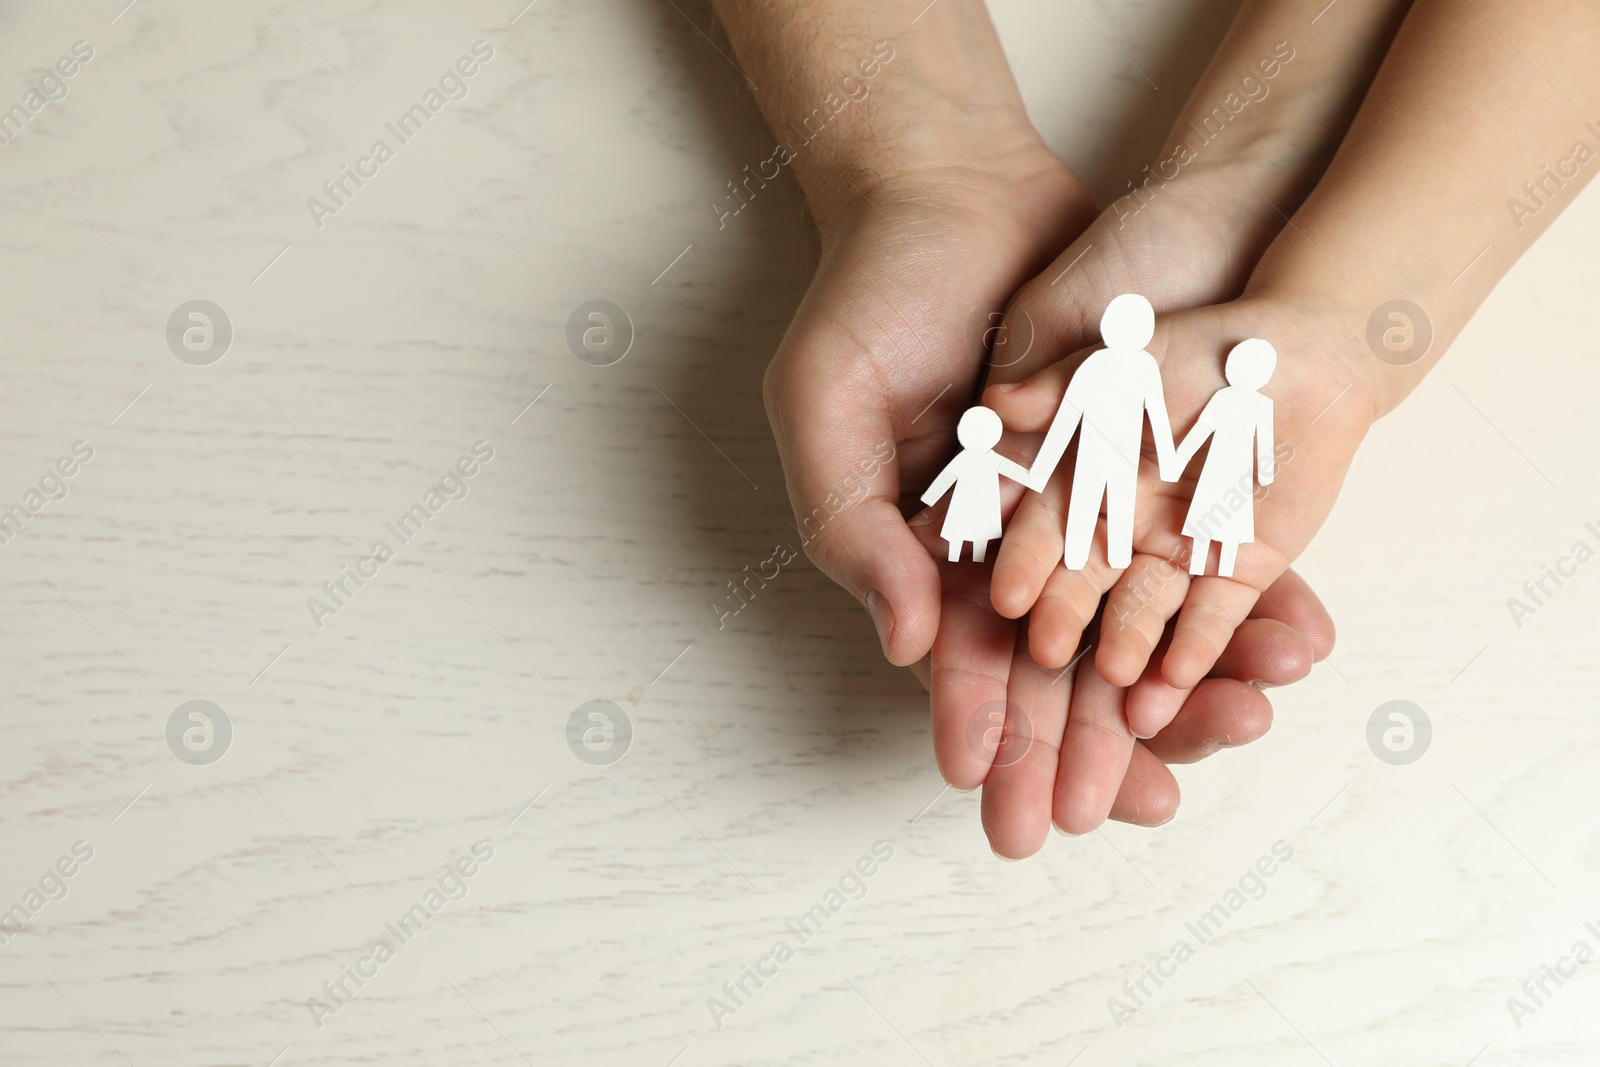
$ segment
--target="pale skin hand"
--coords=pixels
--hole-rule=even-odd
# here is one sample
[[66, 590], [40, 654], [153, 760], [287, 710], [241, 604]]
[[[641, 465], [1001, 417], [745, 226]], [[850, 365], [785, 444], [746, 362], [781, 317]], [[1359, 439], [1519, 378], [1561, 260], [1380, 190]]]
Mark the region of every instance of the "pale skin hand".
[[[1251, 699], [1235, 679], [1281, 684], [1298, 678], [1333, 647], [1333, 628], [1323, 609], [1300, 611], [1315, 598], [1292, 573], [1270, 590], [1199, 688], [1172, 689], [1153, 671], [1108, 683], [1088, 659], [1070, 677], [1055, 681], [1098, 615], [1116, 574], [1106, 575], [1102, 547], [1098, 570], [1074, 573], [1059, 569], [1071, 454], [1043, 495], [1030, 494], [1011, 520], [1050, 531], [1034, 544], [1035, 560], [1020, 559], [1009, 534], [994, 572], [991, 607], [966, 588], [977, 579], [955, 586], [932, 657], [943, 669], [933, 680], [935, 750], [946, 777], [958, 785], [984, 782], [984, 823], [993, 849], [1007, 857], [1027, 856], [1040, 848], [1052, 823], [1065, 832], [1082, 834], [1118, 811], [1124, 772], [1138, 770], [1146, 753], [1127, 725], [1129, 716], [1142, 708], [1176, 728], [1187, 700]], [[1292, 211], [1323, 172], [1371, 80], [1407, 5], [1403, 0], [1345, 0], [1309, 34], [1306, 27], [1319, 5], [1246, 3], [1158, 158], [1171, 159], [1178, 144], [1255, 71], [1259, 96], [1262, 59], [1284, 55], [1278, 44], [1292, 38], [1295, 58], [1278, 64], [1265, 99], [1251, 101], [1169, 186], [1126, 195], [1012, 300], [1006, 330], [1035, 336], [1025, 359], [991, 372], [993, 381], [1015, 381], [1097, 339], [1100, 315], [1111, 298], [1127, 291], [1144, 294], [1160, 312], [1225, 300], [1240, 292], [1259, 256], [1284, 224], [1274, 205]], [[992, 759], [972, 751], [966, 736], [972, 710], [1004, 698], [1010, 705], [1001, 752]], [[1040, 600], [1024, 631], [1007, 626]], [[1106, 604], [1106, 628], [1120, 626], [1115, 600]], [[1252, 740], [1265, 726], [1231, 736], [1232, 744]], [[1178, 786], [1168, 777], [1166, 804], [1175, 806]], [[1057, 694], [1071, 685], [1074, 691], [1066, 703]], [[912, 521], [935, 523], [933, 513]]]
[[865, 5], [848, 0], [776, 0], [762, 5], [728, 2], [718, 6], [741, 64], [761, 87], [755, 96], [775, 131], [812, 110], [878, 41], [891, 40], [896, 55], [870, 84], [871, 96], [843, 111], [793, 162], [823, 243], [818, 272], [767, 372], [764, 390], [790, 493], [801, 520], [858, 478], [858, 465], [889, 443], [895, 456], [872, 476], [862, 501], [830, 519], [806, 548], [817, 566], [867, 604], [890, 662], [907, 666], [925, 657], [939, 625], [939, 571], [903, 521], [900, 501], [921, 491], [950, 459], [956, 421], [975, 393], [982, 364], [969, 326], [986, 309], [995, 309], [1095, 214], [1082, 186], [1029, 127], [982, 3], [964, 0], [940, 4], [912, 27], [924, 4], [911, 0]]
[[[1188, 503], [1187, 491], [1162, 485], [1147, 471], [1134, 564], [1125, 574], [1099, 574], [1122, 609], [1117, 626], [1103, 631], [1100, 652], [1115, 680], [1156, 673], [1165, 684], [1181, 690], [1202, 676], [1261, 593], [1305, 546], [1331, 507], [1344, 471], [1370, 420], [1394, 407], [1439, 357], [1495, 283], [1588, 178], [1586, 170], [1568, 180], [1558, 203], [1517, 227], [1504, 205], [1543, 164], [1568, 156], [1600, 100], [1600, 69], [1591, 60], [1600, 36], [1600, 9], [1575, 0], [1532, 8], [1509, 2], [1420, 0], [1413, 7], [1347, 138], [1322, 181], [1264, 257], [1240, 301], [1166, 318], [1157, 328], [1175, 427], [1187, 427], [1221, 378], [1222, 357], [1230, 343], [1247, 336], [1266, 336], [1279, 347], [1278, 372], [1263, 392], [1274, 399], [1278, 438], [1293, 447], [1257, 510], [1257, 543], [1242, 547], [1235, 579], [1190, 579], [1167, 562], [1187, 558], [1178, 534]], [[1374, 308], [1399, 297], [1424, 307], [1434, 334], [1428, 357], [1406, 368], [1376, 360], [1365, 344], [1367, 321]], [[1011, 426], [1042, 425], [1063, 385], [1068, 363], [1005, 395], [992, 389], [987, 400]], [[996, 568], [1025, 589], [1051, 580], [1033, 556], [1046, 550], [1043, 526], [1013, 522]], [[1130, 708], [1130, 727], [1138, 733], [1162, 728], [1162, 708], [1140, 717]], [[1174, 636], [1158, 662], [1150, 654], [1176, 611]], [[1493, 248], [1462, 278], [1459, 269], [1487, 245]], [[1042, 603], [1033, 614], [1036, 629], [1047, 626]], [[1495, 28], [1515, 29], [1515, 48]], [[1071, 630], [1071, 619], [1056, 617], [1058, 630]]]
[[[890, 661], [905, 664], [924, 659], [943, 618], [964, 619], [1003, 641], [1002, 669], [1016, 652], [1018, 625], [992, 612], [984, 566], [934, 564], [943, 553], [935, 529], [907, 527], [901, 509], [950, 459], [956, 421], [975, 391], [984, 363], [968, 332], [975, 313], [998, 308], [1094, 215], [1079, 183], [1029, 127], [981, 3], [945, 0], [907, 31], [923, 3], [861, 5], [820, 0], [759, 5], [720, 4], [740, 64], [761, 87], [756, 96], [775, 129], [809, 110], [878, 39], [893, 38], [898, 56], [873, 82], [869, 101], [852, 105], [794, 163], [823, 240], [819, 271], [769, 370], [765, 390], [792, 500], [801, 519], [849, 480], [884, 441], [894, 445], [895, 460], [876, 472], [861, 502], [829, 520], [806, 548], [819, 567], [869, 605]], [[1283, 684], [1309, 671], [1311, 653], [1299, 630], [1332, 637], [1326, 611], [1296, 578], [1280, 601], [1284, 613], [1262, 613], [1253, 642], [1219, 667], [1216, 682], [1198, 689], [1166, 732], [1127, 760], [1112, 816], [1151, 825], [1170, 819], [1178, 789], [1161, 761], [1184, 762], [1260, 735], [1270, 720], [1270, 706], [1249, 680]], [[1071, 684], [1064, 681], [1039, 698], [1051, 714], [1064, 719]], [[941, 755], [941, 769], [960, 788], [979, 785], [983, 775], [957, 777]], [[936, 706], [951, 676], [933, 673]], [[936, 755], [942, 751], [941, 717], [935, 712]]]

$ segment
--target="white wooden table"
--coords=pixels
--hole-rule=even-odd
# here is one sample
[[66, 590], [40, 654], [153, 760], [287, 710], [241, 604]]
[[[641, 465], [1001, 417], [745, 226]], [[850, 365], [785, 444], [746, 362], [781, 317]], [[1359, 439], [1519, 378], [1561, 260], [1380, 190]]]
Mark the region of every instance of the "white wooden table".
[[[990, 1064], [1591, 1064], [1600, 1034], [1598, 966], [1585, 966], [1519, 1021], [1506, 1002], [1581, 940], [1600, 949], [1594, 641], [1600, 565], [1584, 566], [1518, 627], [1505, 602], [1599, 525], [1600, 303], [1594, 297], [1600, 198], [1586, 196], [1501, 286], [1434, 378], [1370, 436], [1335, 514], [1302, 562], [1341, 624], [1338, 652], [1305, 683], [1275, 694], [1278, 724], [1262, 742], [1181, 771], [1183, 811], [1157, 832], [1114, 825], [1017, 865], [996, 862], [979, 829], [978, 796], [940, 791], [920, 689], [881, 661], [869, 620], [802, 559], [720, 630], [709, 602], [793, 533], [758, 391], [761, 371], [808, 279], [813, 255], [792, 184], [780, 183], [720, 231], [705, 201], [770, 145], [733, 72], [674, 6], [643, 0], [339, 4], [95, 3], [10, 5], [0, 17], [6, 108], [82, 41], [93, 51], [0, 149], [6, 388], [0, 394], [0, 507], [24, 509], [0, 551], [0, 910], [0, 1064]], [[1156, 145], [1230, 14], [1228, 3], [996, 0], [995, 12], [1037, 122], [1103, 197]], [[573, 310], [596, 298], [624, 307], [636, 334], [624, 360], [601, 368], [575, 359], [565, 334]], [[1420, 762], [1391, 767], [1367, 748], [1367, 718], [1391, 698], [1425, 708], [1434, 737]], [[633, 729], [625, 759], [591, 765], [568, 747], [569, 717], [596, 699], [623, 709]], [[167, 320], [194, 299], [221, 308], [233, 337], [193, 335], [187, 363], [168, 346]], [[1235, 911], [1228, 892], [1278, 841], [1292, 855]], [[1150, 967], [1168, 974], [1118, 1027], [1107, 1004]], [[386, 128], [420, 101], [429, 119], [402, 141]], [[479, 441], [488, 459], [428, 496]], [[195, 699], [223, 710], [204, 719], [170, 718]], [[1204, 943], [1186, 925], [1222, 907]]]

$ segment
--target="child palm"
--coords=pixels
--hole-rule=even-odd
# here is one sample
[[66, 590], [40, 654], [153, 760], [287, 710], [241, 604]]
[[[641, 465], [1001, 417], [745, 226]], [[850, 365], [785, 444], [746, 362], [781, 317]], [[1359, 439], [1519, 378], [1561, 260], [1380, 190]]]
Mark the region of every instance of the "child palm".
[[[1096, 616], [1111, 581], [1083, 582], [1081, 572], [1060, 571], [1069, 478], [1063, 474], [1025, 498], [1010, 521], [990, 590], [982, 587], [987, 574], [967, 563], [945, 568], [946, 601], [932, 662], [984, 667], [936, 670], [932, 682], [935, 750], [947, 778], [963, 786], [984, 782], [983, 821], [992, 846], [1004, 856], [1025, 856], [1039, 849], [1052, 824], [1074, 833], [1086, 832], [1114, 813], [1127, 819], [1127, 797], [1117, 795], [1129, 770], [1153, 762], [1127, 729], [1129, 716], [1173, 723], [1192, 695], [1146, 675], [1124, 690], [1082, 664], [1072, 679], [1057, 678]], [[1242, 214], [1234, 175], [1221, 171], [1177, 185], [1130, 220], [1116, 207], [1106, 210], [1051, 266], [1021, 289], [1011, 302], [1004, 329], [1008, 350], [1024, 349], [1023, 355], [991, 366], [989, 382], [1021, 383], [1067, 353], [1096, 344], [1103, 311], [1119, 293], [1141, 291], [1162, 311], [1220, 303], [1238, 294], [1266, 245], [1277, 235], [1276, 216]], [[1193, 693], [1208, 708], [1232, 707], [1240, 717], [1214, 742], [1244, 743], [1265, 731], [1271, 711], [1261, 693], [1238, 679], [1284, 684], [1303, 676], [1332, 646], [1332, 630], [1313, 593], [1291, 572], [1253, 614], [1211, 679]], [[1062, 396], [1063, 379], [1051, 395], [1039, 394], [1030, 426], [1009, 415], [1017, 400], [988, 390], [1009, 431], [1006, 450], [1022, 457], [1036, 451]], [[998, 752], [974, 753], [967, 734], [973, 711], [1003, 699], [1007, 718]], [[1179, 791], [1169, 772], [1156, 763], [1144, 776], [1162, 783], [1136, 821], [1148, 824], [1170, 818]], [[1053, 571], [1080, 594], [1067, 603], [1054, 596], [1039, 604], [1021, 631], [1001, 624], [1025, 616]], [[1206, 386], [1173, 407], [1174, 427], [1183, 431], [1221, 379], [1215, 370]], [[1183, 494], [1179, 486], [1161, 482], [1152, 464], [1138, 481], [1140, 525], [1153, 493]], [[1030, 522], [1042, 533], [1028, 542], [1040, 555], [1030, 570], [1017, 542]], [[929, 551], [944, 554], [932, 526], [917, 526]], [[1187, 494], [1174, 505], [1181, 525]]]
[[[1030, 610], [1030, 652], [1044, 666], [1064, 664], [1074, 651], [1102, 596], [1110, 594], [1095, 656], [1097, 672], [1111, 685], [1133, 685], [1148, 669], [1174, 690], [1189, 690], [1204, 677], [1259, 598], [1303, 550], [1331, 508], [1351, 458], [1376, 410], [1340, 351], [1340, 333], [1319, 328], [1317, 318], [1260, 300], [1245, 300], [1173, 314], [1159, 321], [1150, 351], [1159, 359], [1173, 431], [1182, 438], [1223, 385], [1224, 354], [1243, 338], [1270, 337], [1284, 357], [1261, 392], [1275, 411], [1276, 478], [1270, 461], [1259, 466], [1272, 485], [1254, 495], [1253, 540], [1240, 547], [1232, 577], [1188, 575], [1192, 543], [1185, 531], [1202, 464], [1190, 462], [1181, 482], [1164, 483], [1150, 449], [1141, 457], [1132, 561], [1125, 569], [1107, 563], [1103, 525], [1084, 570], [1061, 570], [1062, 527], [1057, 504], [1041, 494], [1027, 497], [1008, 526], [996, 565], [992, 591], [997, 609], [1009, 616]], [[1033, 434], [1049, 426], [1081, 355], [1050, 366], [1019, 386], [990, 389], [986, 401], [1012, 429]], [[1164, 707], [1130, 704], [1127, 723], [1136, 735], [1147, 736], [1166, 724]], [[1160, 665], [1149, 661], [1174, 613], [1178, 620]]]
[[1228, 385], [1216, 393], [1202, 409], [1195, 424], [1177, 448], [1171, 473], [1163, 472], [1163, 479], [1176, 480], [1200, 448], [1210, 441], [1210, 450], [1195, 487], [1182, 532], [1192, 540], [1189, 569], [1190, 575], [1205, 575], [1212, 541], [1220, 543], [1218, 576], [1233, 577], [1239, 545], [1254, 541], [1254, 486], [1270, 486], [1275, 474], [1274, 422], [1272, 402], [1258, 391], [1271, 379], [1277, 354], [1269, 342], [1258, 338], [1242, 341], [1230, 351], [1223, 371]]

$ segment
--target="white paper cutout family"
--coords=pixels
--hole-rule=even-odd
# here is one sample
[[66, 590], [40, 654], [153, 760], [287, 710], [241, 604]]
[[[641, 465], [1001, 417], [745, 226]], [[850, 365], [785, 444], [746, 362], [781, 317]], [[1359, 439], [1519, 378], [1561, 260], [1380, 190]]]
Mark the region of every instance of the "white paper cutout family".
[[[1228, 385], [1214, 394], [1181, 444], [1174, 445], [1157, 361], [1145, 349], [1154, 336], [1154, 307], [1142, 296], [1127, 293], [1111, 300], [1100, 322], [1105, 347], [1092, 353], [1073, 375], [1031, 468], [1025, 468], [993, 451], [1004, 430], [997, 412], [979, 405], [965, 411], [956, 431], [962, 450], [940, 473], [921, 499], [930, 507], [954, 488], [941, 534], [948, 544], [950, 562], [959, 562], [963, 544], [972, 543], [972, 560], [983, 563], [989, 542], [1001, 536], [1000, 474], [1042, 493], [1076, 432], [1078, 449], [1065, 528], [1063, 564], [1069, 570], [1084, 569], [1104, 499], [1110, 566], [1125, 569], [1131, 562], [1135, 498], [1144, 420], [1149, 417], [1161, 480], [1175, 483], [1209, 437], [1211, 446], [1197, 482], [1181, 534], [1193, 540], [1189, 572], [1204, 575], [1211, 541], [1220, 543], [1218, 574], [1231, 578], [1240, 544], [1254, 541], [1253, 480], [1269, 486], [1274, 479], [1273, 401], [1259, 392], [1275, 370], [1276, 351], [1261, 338], [1242, 341], [1227, 354], [1224, 372]], [[1230, 506], [1225, 497], [1243, 492], [1244, 506]]]

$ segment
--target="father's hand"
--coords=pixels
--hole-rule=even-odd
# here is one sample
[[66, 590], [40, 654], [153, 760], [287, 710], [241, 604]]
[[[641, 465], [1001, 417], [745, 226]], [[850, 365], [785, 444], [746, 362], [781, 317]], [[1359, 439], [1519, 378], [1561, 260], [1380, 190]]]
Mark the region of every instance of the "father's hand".
[[[856, 0], [775, 0], [757, 5], [729, 1], [718, 8], [770, 125], [794, 152], [792, 171], [803, 187], [823, 245], [817, 274], [765, 376], [764, 395], [806, 552], [818, 567], [868, 606], [888, 659], [906, 666], [927, 656], [940, 625], [940, 567], [908, 528], [904, 514], [952, 456], [956, 423], [977, 392], [985, 358], [983, 329], [1024, 281], [1039, 271], [1096, 213], [1079, 182], [1031, 128], [982, 0], [890, 0], [863, 6]], [[812, 108], [830, 97], [840, 103], [847, 102], [813, 135]]]

